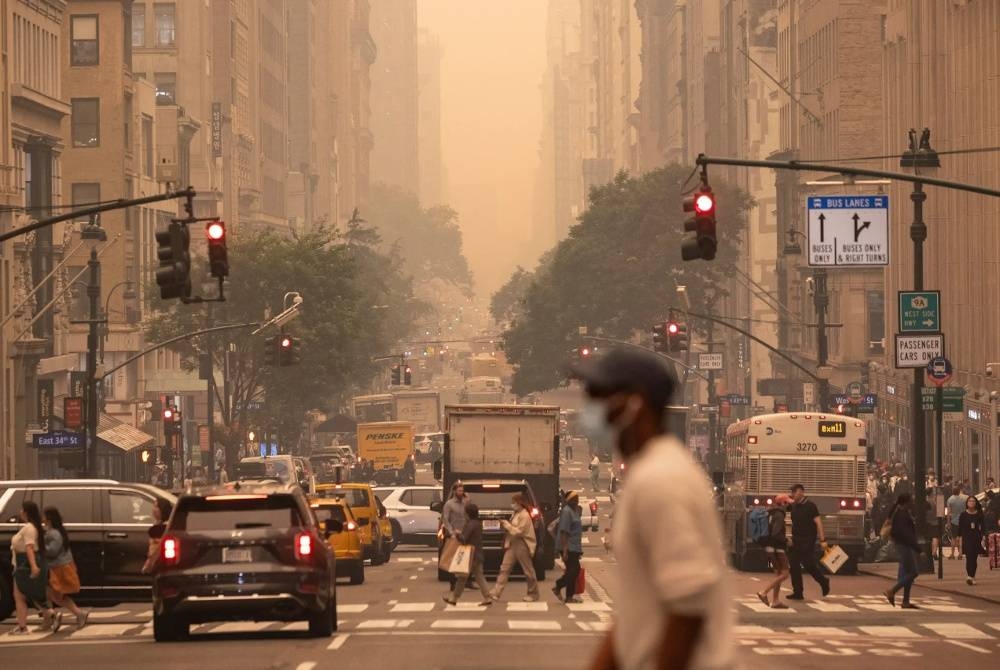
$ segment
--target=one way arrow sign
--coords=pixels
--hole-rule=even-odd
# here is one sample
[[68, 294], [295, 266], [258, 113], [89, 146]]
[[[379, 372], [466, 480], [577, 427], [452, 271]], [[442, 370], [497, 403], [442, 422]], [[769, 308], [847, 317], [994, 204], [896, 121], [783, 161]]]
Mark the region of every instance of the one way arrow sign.
[[841, 266], [854, 267], [886, 266], [889, 262], [888, 208], [889, 196], [843, 196], [811, 196], [807, 198], [807, 209], [809, 265], [813, 267]]

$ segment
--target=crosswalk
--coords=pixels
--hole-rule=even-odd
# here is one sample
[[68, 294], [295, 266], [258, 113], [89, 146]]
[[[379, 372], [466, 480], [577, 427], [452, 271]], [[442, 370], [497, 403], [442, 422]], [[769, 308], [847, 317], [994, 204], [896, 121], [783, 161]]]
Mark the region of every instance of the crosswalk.
[[806, 640], [817, 640], [848, 637], [863, 637], [887, 640], [909, 640], [932, 639], [1000, 641], [1000, 622], [975, 622], [971, 623], [951, 622], [929, 622], [923, 623], [883, 625], [833, 626], [791, 626], [787, 628], [780, 628], [776, 626], [744, 625], [736, 626], [736, 636], [742, 639], [763, 639], [787, 637], [796, 637]]
[[872, 612], [887, 613], [891, 612], [898, 616], [921, 617], [931, 613], [968, 614], [982, 613], [984, 610], [961, 605], [953, 598], [946, 596], [927, 596], [919, 598], [919, 610], [907, 610], [891, 606], [882, 595], [831, 595], [821, 600], [793, 601], [784, 600], [788, 609], [774, 609], [766, 605], [755, 595], [747, 595], [736, 598], [736, 612], [749, 611], [793, 618], [797, 613], [808, 612], [818, 612], [833, 614], [868, 613]]

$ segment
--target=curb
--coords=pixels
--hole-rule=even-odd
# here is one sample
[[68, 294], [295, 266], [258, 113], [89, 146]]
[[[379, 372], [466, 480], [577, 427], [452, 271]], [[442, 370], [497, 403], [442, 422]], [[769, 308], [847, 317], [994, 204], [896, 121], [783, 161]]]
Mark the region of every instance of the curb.
[[[994, 604], [1000, 604], [1000, 596], [992, 597], [974, 593], [969, 593], [942, 586], [938, 586], [932, 581], [929, 586], [927, 582], [914, 583], [915, 587], [922, 588], [933, 591], [955, 595]], [[882, 578], [891, 581], [895, 581], [896, 577], [865, 569], [858, 567], [858, 573]]]

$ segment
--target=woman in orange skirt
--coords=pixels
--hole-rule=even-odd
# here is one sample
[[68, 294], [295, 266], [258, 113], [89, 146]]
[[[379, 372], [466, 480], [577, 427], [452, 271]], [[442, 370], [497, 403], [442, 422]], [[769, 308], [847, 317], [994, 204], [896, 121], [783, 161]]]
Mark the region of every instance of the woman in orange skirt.
[[[48, 595], [53, 604], [64, 607], [74, 614], [78, 630], [86, 624], [89, 612], [79, 608], [70, 596], [80, 591], [80, 581], [71, 550], [68, 536], [59, 510], [53, 506], [44, 509], [44, 517], [47, 528], [45, 535], [45, 548], [49, 569]], [[56, 630], [61, 625], [62, 611], [56, 613]]]

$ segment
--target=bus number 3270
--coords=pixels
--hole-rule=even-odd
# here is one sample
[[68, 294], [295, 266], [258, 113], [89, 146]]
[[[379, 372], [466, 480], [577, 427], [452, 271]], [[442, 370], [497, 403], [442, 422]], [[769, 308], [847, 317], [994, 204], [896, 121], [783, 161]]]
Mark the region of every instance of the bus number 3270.
[[796, 450], [799, 452], [818, 452], [818, 447], [817, 443], [801, 442], [796, 442]]

